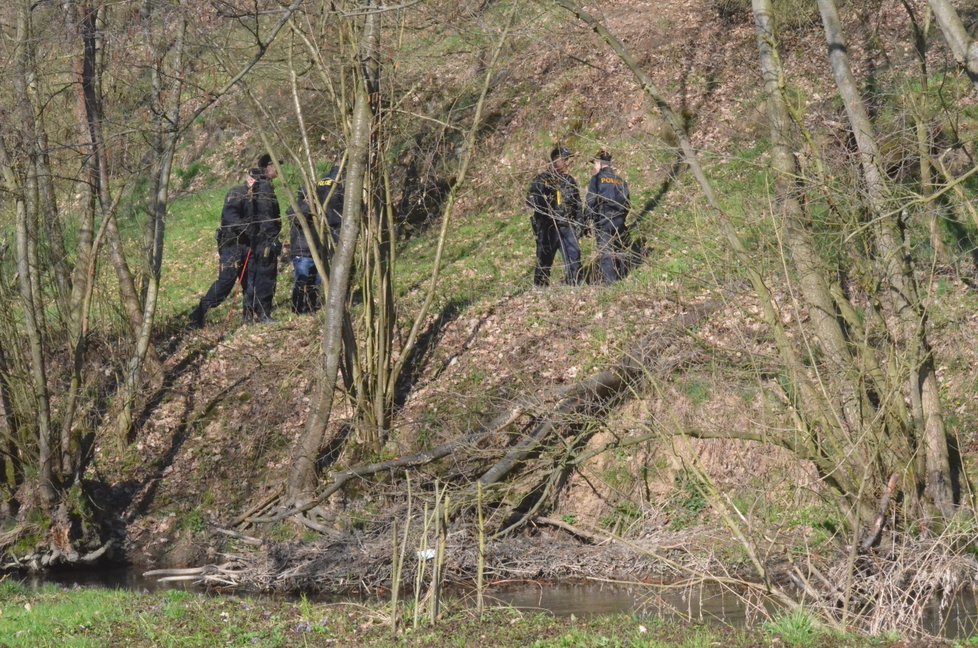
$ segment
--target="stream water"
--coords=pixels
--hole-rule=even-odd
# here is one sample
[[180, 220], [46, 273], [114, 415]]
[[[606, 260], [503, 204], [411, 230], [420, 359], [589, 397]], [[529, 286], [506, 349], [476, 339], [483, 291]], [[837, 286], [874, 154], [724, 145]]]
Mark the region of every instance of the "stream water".
[[[683, 588], [601, 583], [558, 583], [521, 584], [490, 589], [486, 594], [487, 604], [511, 606], [521, 610], [550, 612], [555, 615], [585, 617], [604, 614], [633, 613], [640, 617], [680, 617], [698, 622], [715, 623], [738, 627], [750, 626], [763, 619], [762, 607], [772, 610], [772, 605], [761, 600], [750, 600], [728, 589], [706, 584], [696, 588]], [[139, 591], [154, 591], [172, 588], [185, 588], [185, 584], [168, 584], [145, 578], [136, 570], [128, 568], [65, 572], [25, 577], [25, 584], [35, 588], [47, 583], [70, 587], [108, 587]], [[954, 640], [978, 635], [978, 596], [969, 594], [956, 597], [944, 610], [935, 602], [925, 612], [925, 628], [927, 632]], [[461, 600], [475, 604], [474, 592], [455, 592]], [[345, 600], [333, 597], [323, 598], [330, 601]]]

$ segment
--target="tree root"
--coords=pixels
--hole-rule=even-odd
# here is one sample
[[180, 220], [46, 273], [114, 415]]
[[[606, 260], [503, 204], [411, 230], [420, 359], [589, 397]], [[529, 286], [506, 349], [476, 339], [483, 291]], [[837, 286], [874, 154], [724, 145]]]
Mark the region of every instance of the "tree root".
[[251, 517], [258, 515], [271, 508], [276, 504], [284, 493], [284, 486], [280, 485], [268, 496], [253, 506], [231, 522], [228, 526], [237, 527], [247, 523]]
[[7, 554], [5, 563], [0, 564], [0, 571], [24, 571], [37, 572], [47, 569], [58, 567], [86, 567], [94, 565], [116, 545], [111, 539], [92, 551], [80, 555], [74, 549], [70, 549], [66, 552], [54, 547], [39, 550], [22, 557]]
[[209, 565], [193, 568], [159, 569], [146, 571], [142, 575], [147, 578], [156, 577], [159, 582], [190, 582], [194, 584], [207, 587], [238, 588], [247, 580], [250, 568], [241, 561], [236, 559], [219, 565]]

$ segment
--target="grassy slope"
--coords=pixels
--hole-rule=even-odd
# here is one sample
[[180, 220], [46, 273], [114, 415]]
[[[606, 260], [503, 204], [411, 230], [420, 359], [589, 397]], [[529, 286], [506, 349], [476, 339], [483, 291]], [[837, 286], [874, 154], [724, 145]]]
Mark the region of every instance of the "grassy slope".
[[[689, 176], [668, 180], [675, 153], [624, 71], [571, 26], [553, 30], [558, 17], [544, 15], [539, 32], [524, 32], [512, 50], [531, 54], [507, 61], [510, 83], [498, 90], [496, 109], [509, 109], [496, 131], [487, 138], [450, 233], [435, 310], [448, 318], [423, 376], [397, 423], [395, 452], [405, 452], [470, 430], [509, 398], [569, 382], [600, 369], [684, 304], [730, 283], [737, 275]], [[315, 319], [293, 317], [285, 307], [291, 278], [288, 270], [279, 277], [277, 325], [261, 329], [236, 329], [237, 307], [224, 305], [209, 317], [213, 325], [203, 337], [178, 340], [179, 353], [203, 353], [198, 373], [183, 376], [142, 434], [140, 480], [159, 479], [136, 522], [152, 532], [143, 538], [200, 538], [208, 523], [220, 523], [281, 476], [287, 445], [300, 428], [318, 347]], [[722, 200], [754, 249], [757, 263], [780, 289], [777, 244], [766, 216], [765, 146], [753, 91], [753, 43], [749, 27], [720, 25], [710, 14], [676, 12], [653, 24], [631, 19], [645, 10], [624, 5], [612, 25], [627, 35], [677, 104], [686, 104], [695, 121], [694, 132]], [[522, 202], [526, 184], [540, 166], [549, 146], [559, 139], [586, 153], [601, 144], [613, 148], [632, 187], [636, 205], [654, 204], [635, 232], [650, 249], [646, 262], [619, 286], [530, 290], [534, 243]], [[762, 363], [766, 348], [756, 340], [751, 297], [741, 296], [701, 336], [701, 343], [720, 357], [659, 386], [652, 396], [616, 416], [608, 434], [640, 433], [650, 413], [679, 425], [765, 425], [778, 423], [759, 405], [758, 386], [749, 366], [734, 370], [724, 364], [754, 350]], [[611, 452], [583, 470], [588, 486], [572, 481], [557, 513], [627, 532], [688, 528], [705, 520], [705, 506], [677, 476], [682, 470], [669, 449], [645, 448], [639, 452]], [[175, 201], [169, 216], [162, 314], [164, 321], [190, 309], [216, 274], [213, 235], [226, 187], [216, 187]], [[733, 500], [765, 522], [825, 540], [833, 526], [829, 515], [814, 502], [771, 501], [769, 483], [797, 479], [783, 458], [748, 449], [703, 443], [699, 453], [730, 487]], [[971, 468], [976, 416], [971, 399], [978, 369], [968, 342], [978, 299], [950, 277], [935, 276], [931, 320], [952, 427], [963, 434], [961, 445]], [[403, 326], [420, 303], [434, 256], [433, 229], [401, 247], [397, 277]], [[698, 50], [689, 51], [685, 32], [726, 37], [720, 64]], [[207, 420], [194, 419], [209, 400], [229, 393]], [[683, 76], [675, 75], [680, 54], [692, 59]], [[582, 159], [573, 170], [582, 184], [589, 173]], [[582, 100], [577, 88], [590, 88], [598, 103]], [[592, 65], [568, 64], [567, 53], [588, 59]], [[593, 240], [583, 244], [588, 262], [594, 263]], [[294, 537], [295, 529], [276, 528], [272, 535]], [[231, 327], [222, 324], [230, 308], [235, 310]], [[798, 92], [817, 94], [806, 80]], [[818, 43], [817, 31], [798, 37]], [[615, 74], [596, 74], [595, 63]], [[592, 448], [609, 440], [599, 434]], [[927, 241], [920, 228], [914, 240]]]

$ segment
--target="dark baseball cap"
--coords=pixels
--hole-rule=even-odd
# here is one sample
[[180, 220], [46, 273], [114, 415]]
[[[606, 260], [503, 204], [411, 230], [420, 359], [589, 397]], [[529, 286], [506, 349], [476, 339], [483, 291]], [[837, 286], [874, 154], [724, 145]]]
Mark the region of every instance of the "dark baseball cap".
[[612, 155], [608, 151], [604, 149], [600, 149], [594, 156], [590, 161], [593, 162], [597, 161], [610, 163], [612, 160]]
[[559, 158], [564, 159], [569, 159], [573, 157], [574, 153], [565, 147], [557, 145], [551, 152], [550, 156], [551, 162]]
[[[258, 159], [257, 162], [257, 166], [262, 169], [263, 169], [272, 164], [274, 160], [273, 160], [272, 156], [267, 153], [263, 153]], [[277, 164], [281, 165], [285, 161], [279, 160]]]

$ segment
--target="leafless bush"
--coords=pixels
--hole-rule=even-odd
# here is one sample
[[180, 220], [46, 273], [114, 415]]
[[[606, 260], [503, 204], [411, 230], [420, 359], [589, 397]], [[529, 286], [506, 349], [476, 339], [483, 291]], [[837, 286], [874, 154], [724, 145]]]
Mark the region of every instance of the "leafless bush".
[[948, 621], [947, 613], [956, 597], [972, 589], [978, 580], [978, 562], [967, 548], [975, 542], [975, 529], [950, 528], [939, 536], [928, 538], [913, 537], [910, 533], [892, 534], [886, 550], [842, 558], [828, 568], [824, 575], [818, 575], [816, 581], [822, 583], [824, 597], [818, 606], [825, 615], [839, 619], [847, 625], [855, 625], [874, 635], [892, 632], [908, 635], [943, 632]]

